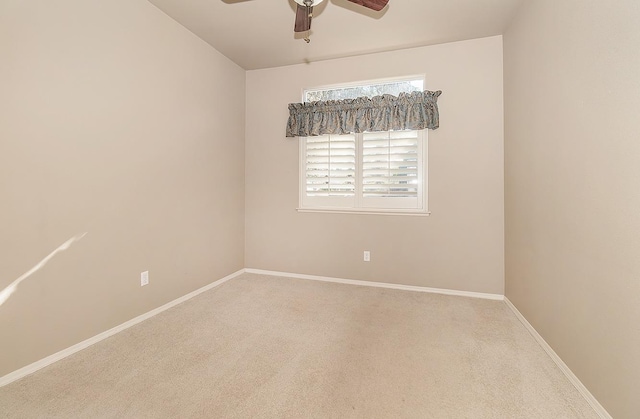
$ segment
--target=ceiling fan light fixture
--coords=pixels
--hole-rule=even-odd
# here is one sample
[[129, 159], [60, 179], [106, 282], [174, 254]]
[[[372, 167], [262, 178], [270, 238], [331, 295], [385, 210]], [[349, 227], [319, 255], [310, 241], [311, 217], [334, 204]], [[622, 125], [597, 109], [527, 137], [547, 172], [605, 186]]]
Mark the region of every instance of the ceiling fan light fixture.
[[312, 0], [311, 4], [309, 5], [305, 3], [305, 0], [294, 0], [296, 3], [302, 6], [308, 6], [312, 7], [317, 5], [321, 3], [321, 2], [325, 0]]

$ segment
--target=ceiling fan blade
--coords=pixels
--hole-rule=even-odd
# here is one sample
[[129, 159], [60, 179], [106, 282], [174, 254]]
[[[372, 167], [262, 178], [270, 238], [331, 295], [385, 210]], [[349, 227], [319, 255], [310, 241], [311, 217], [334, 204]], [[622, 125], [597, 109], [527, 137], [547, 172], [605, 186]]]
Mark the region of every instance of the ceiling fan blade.
[[304, 32], [310, 30], [311, 26], [312, 15], [313, 7], [309, 7], [297, 4], [297, 8], [295, 21], [294, 32]]
[[388, 4], [389, 0], [347, 0], [350, 2], [366, 7], [375, 11], [379, 11], [381, 10]]

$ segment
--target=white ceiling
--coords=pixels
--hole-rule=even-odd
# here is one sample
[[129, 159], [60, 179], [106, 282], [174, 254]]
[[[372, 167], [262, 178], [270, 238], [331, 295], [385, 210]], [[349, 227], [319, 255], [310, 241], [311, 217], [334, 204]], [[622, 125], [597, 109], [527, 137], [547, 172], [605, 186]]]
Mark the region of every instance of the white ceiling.
[[362, 54], [414, 47], [502, 34], [518, 6], [525, 0], [390, 0], [388, 6], [380, 12], [375, 12], [344, 0], [327, 0], [315, 8], [310, 43], [306, 44], [301, 35], [293, 32], [296, 3], [292, 0], [148, 0], [246, 70], [280, 66]]

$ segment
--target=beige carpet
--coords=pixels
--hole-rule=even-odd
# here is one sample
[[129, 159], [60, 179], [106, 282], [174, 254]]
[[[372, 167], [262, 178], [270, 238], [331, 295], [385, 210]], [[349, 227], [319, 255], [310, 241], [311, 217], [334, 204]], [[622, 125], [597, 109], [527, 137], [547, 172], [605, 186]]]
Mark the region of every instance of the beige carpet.
[[25, 378], [0, 389], [0, 417], [21, 418], [353, 418], [594, 418], [598, 417], [503, 302], [245, 274], [191, 300]]

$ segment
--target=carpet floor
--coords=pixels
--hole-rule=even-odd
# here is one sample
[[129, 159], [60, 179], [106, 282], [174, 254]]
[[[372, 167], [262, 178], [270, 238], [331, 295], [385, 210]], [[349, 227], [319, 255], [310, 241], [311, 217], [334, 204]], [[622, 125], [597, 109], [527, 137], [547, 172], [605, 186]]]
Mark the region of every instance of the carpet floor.
[[598, 418], [596, 414], [504, 303], [505, 302], [248, 274], [243, 275], [5, 387], [0, 388], [0, 417], [10, 418]]

